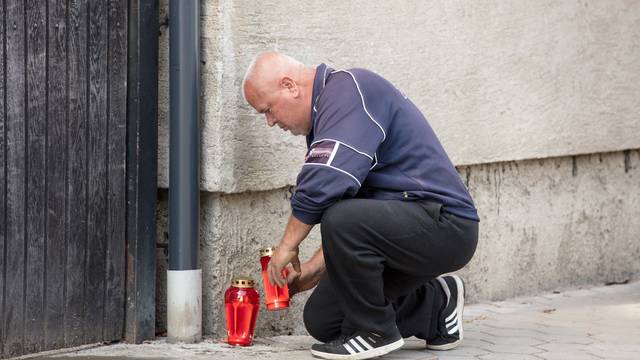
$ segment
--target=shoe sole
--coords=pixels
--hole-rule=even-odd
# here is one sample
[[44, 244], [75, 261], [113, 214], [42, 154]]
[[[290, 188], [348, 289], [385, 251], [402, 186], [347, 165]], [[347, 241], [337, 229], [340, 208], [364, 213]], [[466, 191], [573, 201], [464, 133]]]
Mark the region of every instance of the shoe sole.
[[358, 353], [354, 354], [335, 354], [322, 352], [311, 349], [312, 355], [323, 359], [348, 359], [352, 360], [367, 359], [384, 355], [392, 351], [396, 350], [400, 348], [404, 345], [404, 341], [402, 338], [397, 341], [378, 348], [376, 348]]
[[459, 332], [459, 339], [453, 342], [445, 344], [439, 345], [431, 345], [427, 344], [427, 349], [434, 350], [449, 350], [459, 346], [463, 339], [463, 318], [464, 300], [465, 296], [464, 291], [464, 284], [461, 278], [456, 275], [452, 275], [452, 276], [456, 282], [457, 290], [457, 306], [456, 311], [458, 316], [457, 321]]

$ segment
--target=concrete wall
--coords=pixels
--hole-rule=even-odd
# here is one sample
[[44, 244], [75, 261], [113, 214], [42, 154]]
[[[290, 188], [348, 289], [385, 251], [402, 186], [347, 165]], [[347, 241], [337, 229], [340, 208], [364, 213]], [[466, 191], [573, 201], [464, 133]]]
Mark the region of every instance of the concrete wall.
[[[250, 276], [259, 283], [256, 287], [264, 301], [264, 290], [262, 282], [259, 250], [264, 247], [276, 245], [282, 235], [290, 210], [289, 203], [292, 187], [287, 187], [268, 191], [233, 194], [215, 194], [203, 192], [201, 195], [200, 262], [203, 273], [203, 325], [206, 334], [225, 335], [224, 292], [229, 286], [232, 278], [236, 276]], [[302, 331], [300, 314], [308, 294], [302, 294], [293, 298], [290, 310], [279, 312], [267, 312], [264, 303], [260, 310], [256, 332], [263, 336]], [[157, 301], [158, 305], [157, 330], [162, 331], [166, 328], [166, 282], [167, 254], [162, 250], [158, 250], [158, 278]], [[162, 245], [167, 243], [167, 212], [168, 194], [166, 190], [160, 190], [159, 195], [158, 222], [158, 239]], [[315, 227], [301, 246], [301, 258], [309, 257], [320, 245], [319, 227]]]
[[[303, 158], [303, 141], [275, 129], [267, 129], [261, 116], [256, 116], [243, 101], [239, 89], [245, 68], [257, 53], [271, 49], [284, 51], [311, 65], [326, 62], [338, 67], [365, 67], [375, 70], [403, 89], [425, 114], [440, 137], [455, 164], [461, 165], [621, 150], [640, 147], [640, 123], [637, 116], [640, 104], [640, 1], [499, 1], [331, 1], [313, 2], [263, 0], [259, 2], [222, 0], [202, 0], [202, 131], [202, 190], [227, 193], [272, 189], [292, 184]], [[168, 186], [166, 101], [161, 101], [160, 121], [161, 127], [160, 186]], [[167, 50], [161, 55], [162, 83], [166, 84]], [[167, 37], [162, 36], [163, 49]]]
[[481, 220], [480, 242], [474, 258], [462, 272], [469, 287], [470, 301], [505, 298], [525, 294], [533, 294], [552, 289], [625, 280], [640, 275], [640, 178], [640, 150], [579, 156], [487, 164], [464, 167], [460, 171], [479, 209]]
[[[481, 219], [479, 246], [473, 260], [461, 272], [469, 288], [467, 301], [503, 299], [519, 295], [534, 294], [543, 291], [625, 280], [640, 275], [640, 186], [640, 150], [622, 152], [486, 164], [461, 167], [460, 173], [476, 202]], [[204, 277], [203, 302], [205, 306], [204, 332], [222, 337], [224, 333], [223, 294], [233, 276], [248, 275], [260, 281], [259, 248], [277, 242], [282, 233], [289, 210], [290, 187], [268, 191], [228, 195], [203, 193], [201, 217], [201, 261]], [[261, 336], [305, 332], [300, 319], [302, 307], [308, 294], [295, 296], [291, 311], [269, 314], [262, 307], [256, 331]], [[159, 239], [166, 239], [166, 190], [160, 191]], [[302, 257], [308, 258], [321, 243], [317, 227], [301, 248]], [[158, 275], [163, 284], [165, 258], [163, 253], [158, 261], [161, 265]], [[166, 301], [161, 287], [158, 302], [162, 306]], [[158, 317], [160, 329], [165, 325], [161, 311]]]
[[[259, 280], [258, 248], [279, 242], [289, 210], [288, 196], [305, 154], [304, 140], [271, 128], [243, 102], [239, 89], [245, 67], [256, 53], [276, 48], [310, 64], [325, 62], [338, 67], [367, 67], [387, 77], [410, 96], [428, 118], [469, 187], [481, 215], [481, 237], [477, 255], [463, 272], [470, 289], [470, 300], [502, 298], [556, 288], [618, 280], [640, 274], [640, 154], [640, 138], [640, 1], [553, 1], [468, 1], [324, 2], [203, 0], [201, 13], [202, 45], [202, 94], [201, 263], [204, 273], [205, 333], [224, 336], [222, 294], [232, 276], [249, 275]], [[159, 188], [168, 187], [168, 30], [160, 27], [160, 117]], [[257, 332], [260, 336], [302, 331], [300, 313], [306, 295], [299, 296], [290, 312], [260, 315]], [[160, 190], [159, 243], [166, 240], [166, 190]], [[159, 272], [159, 329], [163, 328], [164, 274]], [[317, 229], [303, 245], [302, 254], [307, 257], [319, 244]], [[166, 16], [166, 0], [161, 2], [161, 22]], [[159, 261], [163, 264], [165, 250], [159, 249]]]

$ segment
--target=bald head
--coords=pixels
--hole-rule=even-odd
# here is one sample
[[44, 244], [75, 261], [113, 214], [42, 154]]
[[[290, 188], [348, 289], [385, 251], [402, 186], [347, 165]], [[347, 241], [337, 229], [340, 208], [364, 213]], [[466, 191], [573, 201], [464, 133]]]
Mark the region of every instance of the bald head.
[[277, 52], [266, 52], [257, 56], [248, 67], [244, 77], [242, 88], [245, 99], [247, 99], [247, 89], [256, 90], [260, 93], [271, 90], [275, 85], [276, 87], [281, 79], [287, 77], [299, 83], [301, 74], [305, 68], [304, 64], [293, 58]]
[[249, 66], [245, 74], [242, 85], [242, 90], [245, 100], [259, 112], [266, 114], [268, 126], [276, 125], [295, 134], [302, 134], [310, 130], [310, 114], [312, 90], [315, 74], [315, 68], [308, 68], [296, 59], [277, 52], [266, 52], [257, 56]]

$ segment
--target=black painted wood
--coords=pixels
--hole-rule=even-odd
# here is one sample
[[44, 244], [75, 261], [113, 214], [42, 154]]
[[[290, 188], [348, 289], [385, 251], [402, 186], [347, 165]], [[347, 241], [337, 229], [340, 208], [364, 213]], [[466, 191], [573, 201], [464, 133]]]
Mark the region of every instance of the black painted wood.
[[68, 132], [69, 144], [68, 148], [67, 183], [67, 216], [69, 220], [66, 224], [67, 239], [66, 262], [66, 276], [64, 309], [65, 313], [64, 329], [66, 346], [73, 346], [83, 344], [85, 327], [84, 320], [84, 301], [86, 281], [87, 221], [87, 118], [88, 90], [87, 33], [88, 11], [86, 0], [69, 0], [67, 26], [67, 56], [68, 98], [67, 102]]
[[67, 201], [66, 197], [67, 145], [68, 145], [66, 108], [67, 102], [67, 51], [66, 0], [49, 0], [48, 5], [48, 32], [47, 45], [48, 61], [47, 68], [48, 80], [46, 172], [47, 189], [45, 203], [46, 227], [45, 231], [46, 245], [45, 311], [45, 337], [44, 348], [51, 349], [64, 347], [64, 310], [65, 290], [66, 244]]
[[26, 146], [25, 142], [26, 88], [25, 10], [23, 0], [6, 0], [6, 15], [7, 19], [6, 30], [6, 66], [5, 70], [6, 82], [6, 125], [7, 143], [12, 145], [6, 147], [7, 184], [6, 235], [5, 295], [4, 318], [3, 330], [4, 334], [4, 356], [9, 357], [24, 354], [24, 299], [25, 283], [24, 279], [25, 269], [25, 225], [26, 209], [25, 205], [26, 177]]
[[108, 141], [107, 164], [108, 168], [107, 199], [107, 234], [108, 242], [107, 261], [104, 333], [105, 340], [114, 340], [122, 338], [124, 326], [125, 308], [125, 300], [126, 242], [125, 238], [126, 214], [124, 210], [126, 206], [126, 151], [127, 119], [126, 115], [127, 45], [127, 0], [110, 0], [108, 7], [108, 20], [109, 28], [108, 33], [109, 65], [108, 80], [109, 84], [108, 101]]
[[44, 262], [46, 254], [44, 230], [45, 230], [45, 217], [44, 212], [46, 177], [45, 171], [46, 123], [46, 98], [47, 94], [46, 83], [47, 76], [46, 71], [46, 3], [38, 0], [27, 0], [26, 5], [26, 25], [27, 29], [26, 56], [27, 75], [26, 80], [26, 157], [27, 161], [26, 184], [26, 203], [27, 213], [25, 227], [27, 249], [26, 253], [25, 312], [24, 349], [25, 353], [41, 352], [44, 348], [44, 280], [46, 268]]
[[104, 321], [104, 310], [106, 255], [106, 230], [107, 222], [105, 216], [107, 208], [106, 203], [107, 179], [106, 165], [107, 127], [107, 60], [109, 56], [107, 45], [107, 14], [104, 0], [89, 0], [89, 44], [88, 48], [89, 72], [88, 163], [88, 218], [87, 279], [85, 303], [85, 323], [94, 325], [85, 329], [85, 342], [94, 342], [102, 339], [102, 333]]
[[[95, 342], [119, 340], [133, 328], [135, 343], [154, 337], [155, 296], [155, 205], [157, 132], [157, 1], [97, 0], [0, 0], [0, 232], [0, 358]], [[130, 31], [132, 27], [146, 32], [131, 45]], [[129, 16], [130, 6], [141, 10], [132, 20]], [[133, 84], [136, 91], [131, 95], [127, 84]], [[127, 58], [132, 48], [136, 56]]]
[[5, 222], [6, 210], [6, 191], [5, 180], [6, 148], [7, 144], [5, 130], [5, 73], [4, 69], [5, 41], [5, 32], [6, 22], [4, 0], [0, 4], [0, 358], [4, 352], [4, 302], [5, 272], [6, 258], [5, 253], [6, 226]]
[[153, 0], [129, 1], [128, 62], [128, 116], [127, 179], [127, 250], [128, 258], [127, 293], [139, 296], [127, 296], [125, 337], [128, 342], [139, 343], [155, 336], [155, 233], [156, 225], [155, 221], [157, 178], [157, 74], [158, 46], [157, 36], [158, 2]]

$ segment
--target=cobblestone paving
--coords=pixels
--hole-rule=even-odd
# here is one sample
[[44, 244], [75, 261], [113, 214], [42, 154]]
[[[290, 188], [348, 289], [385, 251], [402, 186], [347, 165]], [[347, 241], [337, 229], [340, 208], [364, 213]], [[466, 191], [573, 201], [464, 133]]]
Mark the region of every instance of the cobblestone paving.
[[[425, 350], [423, 341], [414, 338], [408, 339], [403, 349], [382, 357], [382, 359], [427, 360], [472, 360], [493, 359], [526, 360], [621, 359], [640, 360], [640, 282], [633, 283], [562, 292], [533, 297], [514, 298], [508, 301], [476, 304], [465, 307], [464, 318], [464, 340], [462, 345], [454, 350], [438, 352]], [[182, 345], [169, 344], [160, 340], [141, 345], [118, 344], [53, 355], [41, 356], [36, 359], [78, 360], [83, 359], [213, 359], [285, 359], [290, 360], [313, 359], [308, 350], [314, 340], [307, 336], [282, 336], [256, 340], [253, 346], [245, 348], [235, 348], [210, 339], [198, 344]]]
[[560, 359], [566, 360], [577, 359], [640, 359], [640, 281], [625, 285], [616, 285], [557, 293], [534, 297], [512, 299], [508, 301], [478, 304], [467, 307], [465, 314], [465, 344], [458, 349], [445, 353], [436, 353], [443, 360], [466, 359]]

